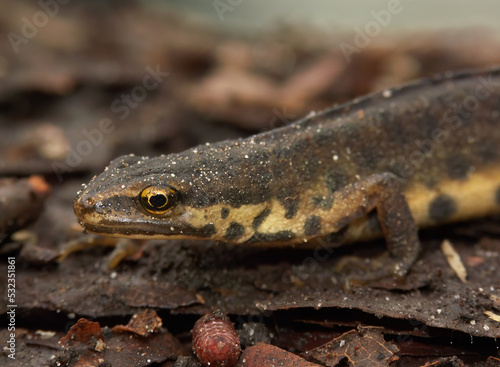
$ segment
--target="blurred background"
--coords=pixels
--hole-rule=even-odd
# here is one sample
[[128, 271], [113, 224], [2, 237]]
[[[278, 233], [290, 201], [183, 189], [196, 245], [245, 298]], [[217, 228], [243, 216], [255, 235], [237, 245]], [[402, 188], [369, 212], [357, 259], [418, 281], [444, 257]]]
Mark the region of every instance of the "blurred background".
[[[369, 21], [371, 10], [376, 12], [393, 6], [406, 9], [397, 14], [385, 28], [387, 33], [429, 30], [455, 29], [473, 27], [489, 27], [496, 30], [500, 27], [497, 16], [500, 6], [496, 0], [457, 0], [418, 1], [408, 0], [392, 1], [384, 0], [364, 0], [352, 2], [337, 2], [326, 0], [317, 0], [312, 4], [302, 0], [280, 0], [268, 1], [264, 0], [246, 1], [242, 0], [224, 1], [193, 1], [173, 0], [168, 2], [169, 11], [179, 11], [184, 15], [201, 22], [222, 28], [247, 31], [268, 31], [284, 24], [322, 29], [328, 32], [347, 32]], [[166, 5], [166, 1], [147, 1], [143, 3], [160, 9]], [[220, 14], [227, 14], [222, 18]]]
[[303, 1], [267, 1], [230, 0], [196, 1], [98, 1], [73, 2], [65, 0], [15, 1], [0, 0], [0, 29], [3, 36], [0, 40], [0, 175], [43, 173], [60, 181], [75, 174], [98, 172], [116, 155], [132, 153], [152, 155], [182, 150], [199, 143], [237, 137], [280, 126], [316, 110], [420, 77], [450, 70], [496, 65], [500, 59], [497, 15], [500, 5], [494, 1], [415, 1], [407, 0], [340, 2], [316, 1], [313, 6]]

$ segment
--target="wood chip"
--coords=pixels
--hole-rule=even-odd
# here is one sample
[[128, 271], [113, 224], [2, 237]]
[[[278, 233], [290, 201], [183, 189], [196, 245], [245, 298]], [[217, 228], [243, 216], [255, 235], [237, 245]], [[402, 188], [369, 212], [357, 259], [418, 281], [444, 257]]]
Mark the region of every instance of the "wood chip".
[[490, 311], [485, 311], [484, 313], [492, 320], [500, 323], [500, 315], [494, 313]]
[[459, 255], [448, 240], [444, 240], [441, 245], [441, 248], [450, 266], [454, 271], [462, 283], [466, 283], [467, 273], [466, 269]]

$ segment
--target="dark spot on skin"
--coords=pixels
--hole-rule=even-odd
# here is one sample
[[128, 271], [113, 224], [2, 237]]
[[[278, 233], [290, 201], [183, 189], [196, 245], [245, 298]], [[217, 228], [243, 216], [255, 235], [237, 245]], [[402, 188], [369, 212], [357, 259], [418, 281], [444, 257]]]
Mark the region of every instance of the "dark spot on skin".
[[490, 141], [483, 141], [478, 147], [478, 154], [480, 158], [483, 162], [488, 163], [497, 160], [499, 155], [499, 150], [498, 145]]
[[445, 220], [455, 213], [456, 209], [456, 203], [454, 199], [448, 196], [443, 194], [436, 197], [431, 203], [429, 207], [429, 218], [435, 221], [440, 221]]
[[333, 202], [332, 198], [328, 197], [324, 197], [319, 195], [312, 197], [312, 202], [314, 206], [318, 208], [318, 207], [322, 209], [327, 210], [331, 209]]
[[453, 179], [466, 179], [471, 166], [468, 160], [462, 155], [458, 154], [459, 155], [453, 155], [446, 160], [446, 167], [449, 177]]
[[230, 210], [227, 208], [222, 208], [221, 213], [221, 219], [225, 219], [229, 216]]
[[325, 199], [324, 199], [321, 204], [321, 208], [325, 210], [328, 210], [332, 208], [333, 204], [333, 199], [329, 197]]
[[329, 172], [326, 176], [326, 186], [330, 193], [333, 193], [343, 188], [348, 184], [348, 180], [346, 175], [341, 170], [337, 169], [336, 170]]
[[312, 200], [312, 202], [315, 207], [319, 207], [321, 204], [323, 200], [323, 197], [319, 195], [315, 195], [317, 196], [313, 196], [311, 200]]
[[285, 219], [289, 219], [293, 218], [296, 214], [298, 210], [299, 204], [298, 200], [295, 198], [286, 198], [282, 203], [286, 211], [285, 214]]
[[430, 189], [433, 189], [437, 187], [439, 183], [439, 181], [438, 177], [435, 176], [437, 175], [430, 174], [426, 173], [428, 174], [421, 174], [419, 177], [422, 181], [425, 186]]
[[202, 228], [200, 232], [200, 237], [210, 237], [216, 234], [216, 229], [214, 225], [215, 224], [209, 224], [202, 227]]
[[278, 193], [278, 198], [285, 210], [285, 219], [289, 219], [293, 218], [296, 214], [298, 210], [299, 206], [299, 198], [298, 194], [296, 194], [292, 193], [290, 189], [284, 189], [279, 195]]
[[236, 222], [232, 222], [226, 232], [225, 237], [227, 239], [236, 239], [240, 237], [244, 234], [245, 230], [244, 226]]
[[495, 199], [497, 204], [500, 205], [500, 188], [499, 186], [496, 192]]
[[296, 237], [296, 235], [291, 231], [280, 231], [280, 232], [268, 234], [264, 233], [255, 233], [255, 235], [250, 238], [246, 243], [248, 244], [264, 242], [287, 242]]
[[252, 223], [252, 228], [256, 231], [259, 227], [261, 225], [271, 212], [270, 209], [266, 208], [256, 217], [254, 219]]
[[321, 218], [318, 216], [313, 215], [308, 218], [305, 223], [304, 226], [305, 235], [308, 236], [313, 236], [318, 234], [321, 230]]

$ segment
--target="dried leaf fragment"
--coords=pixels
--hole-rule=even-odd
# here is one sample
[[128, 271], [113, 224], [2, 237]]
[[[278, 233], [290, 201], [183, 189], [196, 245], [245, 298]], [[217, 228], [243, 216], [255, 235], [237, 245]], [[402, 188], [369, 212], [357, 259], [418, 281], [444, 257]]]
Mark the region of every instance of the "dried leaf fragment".
[[347, 359], [350, 366], [363, 367], [383, 367], [387, 366], [392, 362], [399, 358], [394, 355], [399, 349], [393, 344], [385, 341], [382, 334], [382, 328], [374, 327], [358, 327], [358, 330], [352, 330], [315, 349], [306, 352], [302, 354], [308, 360], [320, 363], [326, 366], [337, 366], [342, 360]]
[[142, 336], [146, 337], [153, 333], [158, 331], [162, 325], [162, 320], [153, 309], [146, 309], [142, 311], [133, 315], [127, 325], [117, 325], [112, 328], [113, 331], [117, 333], [124, 332], [130, 332]]
[[77, 323], [71, 327], [66, 336], [62, 337], [60, 341], [60, 345], [64, 347], [68, 347], [73, 346], [79, 344], [86, 344], [94, 340], [96, 341], [105, 339], [103, 337], [102, 330], [99, 323], [90, 321], [84, 318], [82, 318], [77, 321]]
[[[163, 331], [144, 337], [132, 334], [115, 334], [108, 330], [103, 332], [98, 323], [89, 321], [81, 318], [70, 330], [66, 336], [61, 339], [60, 343], [64, 348], [54, 358], [55, 365], [71, 365], [75, 359], [79, 361], [73, 365], [82, 367], [107, 365], [112, 366], [127, 366], [144, 367], [149, 366], [153, 363], [162, 363], [166, 361], [175, 359], [183, 353], [182, 345], [172, 334]], [[106, 334], [106, 340], [102, 335]]]
[[244, 350], [240, 357], [239, 361], [234, 367], [264, 367], [279, 366], [302, 367], [319, 367], [320, 365], [310, 362], [294, 354], [277, 347], [263, 343], [257, 343], [257, 344]]

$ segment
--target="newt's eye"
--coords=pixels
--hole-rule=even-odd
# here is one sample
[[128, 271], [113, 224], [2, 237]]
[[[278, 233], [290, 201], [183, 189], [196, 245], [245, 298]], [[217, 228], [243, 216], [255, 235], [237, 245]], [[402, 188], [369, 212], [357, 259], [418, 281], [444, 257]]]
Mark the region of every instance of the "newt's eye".
[[151, 186], [146, 188], [141, 192], [140, 197], [140, 201], [145, 210], [152, 214], [160, 215], [164, 214], [168, 211], [174, 207], [178, 200], [178, 192], [172, 188], [167, 186]]

